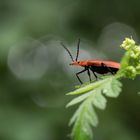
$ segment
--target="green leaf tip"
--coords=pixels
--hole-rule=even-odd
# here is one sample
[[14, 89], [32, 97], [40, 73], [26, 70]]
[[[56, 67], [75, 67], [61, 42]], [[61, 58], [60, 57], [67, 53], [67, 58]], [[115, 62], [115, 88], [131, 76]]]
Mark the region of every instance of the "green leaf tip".
[[102, 109], [102, 110], [106, 108], [107, 98], [108, 97], [114, 98], [118, 97], [120, 93], [122, 90], [122, 83], [119, 81], [123, 78], [129, 78], [134, 79], [139, 73], [140, 75], [140, 47], [136, 45], [135, 41], [131, 38], [126, 38], [120, 46], [126, 51], [121, 61], [121, 66], [120, 70], [115, 74], [117, 75], [109, 76], [104, 76], [102, 80], [96, 81], [92, 83], [87, 83], [77, 87], [74, 91], [68, 93], [67, 95], [78, 95], [78, 97], [76, 96], [73, 100], [68, 103], [66, 107], [75, 106], [73, 105], [79, 104], [79, 106], [70, 120], [69, 125], [73, 125], [71, 136], [74, 140], [89, 140], [93, 138], [93, 136], [92, 127], [93, 127], [97, 126], [98, 122], [98, 118], [96, 113], [96, 109]]
[[99, 80], [92, 83], [89, 83], [80, 87], [73, 91], [66, 94], [67, 95], [75, 95], [85, 93], [94, 89], [101, 85], [101, 84], [106, 82], [106, 81], [112, 77], [114, 77], [112, 75], [107, 77], [106, 78], [106, 79]]

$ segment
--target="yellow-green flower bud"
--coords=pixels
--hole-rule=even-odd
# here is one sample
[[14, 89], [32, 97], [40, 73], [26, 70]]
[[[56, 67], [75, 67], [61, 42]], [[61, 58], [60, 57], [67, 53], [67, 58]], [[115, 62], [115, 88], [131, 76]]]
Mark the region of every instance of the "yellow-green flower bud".
[[137, 57], [135, 53], [133, 52], [135, 51], [131, 51], [130, 53], [130, 57], [134, 59], [138, 58]]
[[136, 67], [136, 71], [140, 71], [140, 64]]
[[128, 66], [126, 69], [125, 76], [126, 74], [126, 77], [130, 78], [134, 78], [135, 77], [137, 73], [135, 67], [131, 66]]
[[127, 38], [122, 42], [124, 43], [120, 46], [124, 49], [127, 50], [135, 46], [135, 41], [132, 39]]
[[136, 49], [137, 52], [140, 52], [140, 46], [137, 46]]

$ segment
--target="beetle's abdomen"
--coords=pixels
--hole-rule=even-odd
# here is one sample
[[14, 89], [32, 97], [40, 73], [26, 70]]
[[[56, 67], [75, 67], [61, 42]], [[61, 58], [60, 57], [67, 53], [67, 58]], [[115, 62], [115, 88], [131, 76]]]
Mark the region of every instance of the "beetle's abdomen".
[[90, 66], [90, 70], [97, 73], [101, 74], [105, 74], [110, 72], [115, 74], [119, 69], [117, 68], [108, 67], [96, 66]]

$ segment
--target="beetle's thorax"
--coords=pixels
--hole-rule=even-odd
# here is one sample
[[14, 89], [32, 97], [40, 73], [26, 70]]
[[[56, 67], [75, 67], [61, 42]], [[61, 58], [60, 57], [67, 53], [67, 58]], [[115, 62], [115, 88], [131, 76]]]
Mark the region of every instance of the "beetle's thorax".
[[79, 60], [77, 61], [73, 61], [70, 65], [82, 66], [83, 67], [87, 66], [87, 61], [85, 60]]

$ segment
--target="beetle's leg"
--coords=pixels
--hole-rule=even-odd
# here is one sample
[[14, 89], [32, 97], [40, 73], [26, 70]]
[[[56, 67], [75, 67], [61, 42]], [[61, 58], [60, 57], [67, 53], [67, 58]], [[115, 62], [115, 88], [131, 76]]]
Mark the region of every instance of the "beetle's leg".
[[87, 69], [87, 73], [89, 77], [90, 83], [91, 81], [91, 77], [90, 72], [88, 67]]
[[98, 78], [96, 74], [95, 73], [95, 72], [93, 72], [93, 73], [95, 77], [97, 82]]
[[100, 64], [104, 67], [107, 68], [107, 69], [113, 76], [115, 74], [112, 70], [103, 63]]
[[94, 71], [90, 66], [89, 68], [92, 72], [94, 75], [96, 79], [97, 82], [98, 78]]
[[85, 67], [85, 69], [77, 73], [76, 72], [76, 76], [81, 84], [83, 83], [78, 75], [86, 71], [87, 69]]

